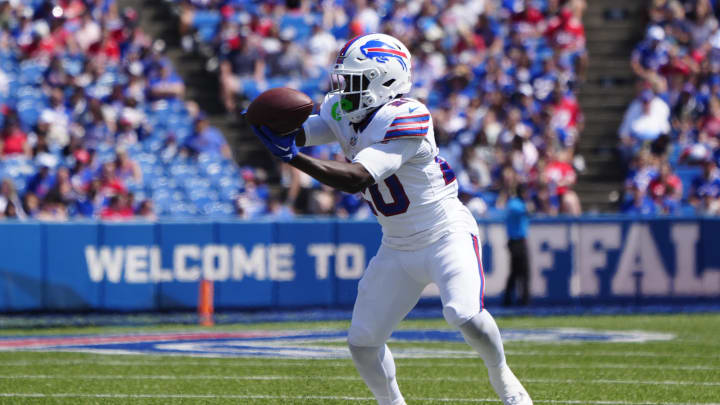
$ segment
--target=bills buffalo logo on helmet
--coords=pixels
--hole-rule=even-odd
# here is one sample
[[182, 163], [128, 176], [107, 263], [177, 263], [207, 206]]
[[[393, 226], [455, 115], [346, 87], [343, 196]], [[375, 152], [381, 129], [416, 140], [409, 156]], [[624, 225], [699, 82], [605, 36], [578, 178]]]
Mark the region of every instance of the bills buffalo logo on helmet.
[[407, 70], [407, 66], [405, 62], [407, 56], [405, 53], [389, 44], [378, 40], [371, 40], [359, 48], [366, 57], [373, 59], [377, 62], [382, 63], [386, 63], [389, 59], [387, 58], [395, 58], [402, 66], [403, 70]]
[[[407, 67], [406, 60], [408, 55], [400, 49], [380, 40], [369, 40], [367, 43], [360, 47], [360, 50], [365, 57], [372, 59], [379, 63], [385, 63], [392, 58], [396, 59], [405, 71], [407, 71]], [[363, 36], [357, 36], [346, 43], [339, 53], [335, 63], [342, 64], [346, 56], [346, 52], [352, 44]]]

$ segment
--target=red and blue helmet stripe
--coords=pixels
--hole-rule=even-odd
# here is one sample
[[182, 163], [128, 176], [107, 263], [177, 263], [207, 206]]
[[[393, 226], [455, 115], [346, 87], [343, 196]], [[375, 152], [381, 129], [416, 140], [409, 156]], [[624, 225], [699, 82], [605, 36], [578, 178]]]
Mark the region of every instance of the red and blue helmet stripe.
[[343, 61], [346, 55], [345, 54], [352, 44], [365, 35], [358, 35], [348, 41], [343, 47], [340, 51], [337, 57], [336, 61], [337, 65], [343, 63]]

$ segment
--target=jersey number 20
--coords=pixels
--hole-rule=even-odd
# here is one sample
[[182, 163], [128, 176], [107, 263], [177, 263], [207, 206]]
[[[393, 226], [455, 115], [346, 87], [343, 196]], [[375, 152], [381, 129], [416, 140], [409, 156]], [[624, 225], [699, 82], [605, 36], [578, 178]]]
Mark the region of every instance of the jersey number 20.
[[[401, 214], [406, 212], [410, 204], [408, 197], [397, 175], [393, 174], [384, 180], [392, 198], [392, 202], [386, 203], [376, 183], [369, 187], [369, 191], [374, 203], [369, 204], [374, 213], [378, 215], [375, 209], [387, 217]], [[440, 166], [445, 184], [449, 184], [456, 179], [454, 172], [446, 161], [440, 157], [436, 157], [435, 160]]]
[[407, 211], [410, 204], [408, 197], [397, 175], [394, 174], [383, 180], [390, 192], [393, 201], [387, 204], [380, 192], [377, 183], [369, 187], [369, 191], [376, 209], [385, 216], [392, 216], [401, 214]]

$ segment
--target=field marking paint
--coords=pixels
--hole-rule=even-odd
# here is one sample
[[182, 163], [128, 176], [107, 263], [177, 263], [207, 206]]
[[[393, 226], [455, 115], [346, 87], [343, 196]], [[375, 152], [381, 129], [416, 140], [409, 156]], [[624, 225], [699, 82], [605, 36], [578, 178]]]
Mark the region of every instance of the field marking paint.
[[[272, 399], [295, 400], [339, 400], [361, 402], [375, 402], [374, 398], [368, 397], [336, 396], [267, 395], [237, 394], [220, 394], [216, 395], [202, 394], [113, 394], [55, 393], [48, 394], [40, 393], [0, 393], [0, 397], [11, 398], [101, 398], [124, 399]], [[603, 400], [599, 401], [587, 400], [536, 400], [532, 401], [537, 403], [558, 404], [616, 405], [720, 405], [720, 403], [696, 402], [640, 402]], [[419, 402], [428, 402], [432, 403], [443, 402], [490, 403], [498, 403], [498, 398], [433, 398], [409, 397], [408, 400]]]
[[[24, 360], [0, 362], [0, 367], [27, 367], [41, 365], [68, 366], [79, 365], [96, 365], [126, 367], [149, 366], [167, 367], [171, 366], [186, 367], [190, 366], [239, 368], [252, 367], [268, 367], [268, 361], [220, 361], [210, 358], [206, 360], [198, 360], [194, 358], [184, 361], [167, 361], [162, 357], [154, 361], [140, 360], [136, 361], [126, 360], [106, 360], [102, 359], [92, 360]], [[720, 370], [720, 366], [698, 365], [648, 365], [617, 363], [583, 364], [564, 364], [546, 363], [544, 364], [514, 364], [512, 369], [651, 369], [693, 371], [709, 371]], [[401, 359], [395, 362], [401, 367], [434, 368], [438, 367], [457, 368], [474, 368], [483, 367], [478, 356], [476, 363], [440, 362], [436, 363], [407, 361], [411, 359]], [[273, 361], [272, 366], [277, 367], [304, 367], [308, 365], [307, 360], [296, 360], [294, 361]], [[323, 360], [312, 360], [321, 361], [323, 367], [353, 367], [351, 360]]]
[[[148, 354], [181, 355], [204, 357], [285, 358], [313, 359], [318, 358], [338, 359], [351, 357], [345, 345], [328, 345], [328, 342], [339, 342], [347, 339], [347, 331], [338, 329], [321, 330], [252, 331], [182, 332], [114, 334], [27, 336], [0, 337], [0, 351], [64, 351], [100, 354]], [[672, 340], [676, 335], [665, 333], [637, 331], [608, 331], [572, 328], [541, 328], [537, 329], [503, 329], [504, 341], [545, 342], [604, 342], [629, 343]], [[392, 342], [464, 342], [459, 331], [444, 329], [427, 329], [409, 330], [404, 329], [393, 332]], [[431, 349], [422, 346], [413, 349], [403, 348], [395, 350], [395, 358], [453, 358], [476, 357], [475, 352], [466, 347], [461, 350]], [[549, 355], [548, 353], [517, 351], [514, 355]], [[573, 353], [561, 353], [563, 357]]]
[[[289, 380], [327, 380], [362, 381], [359, 376], [339, 376], [335, 375], [327, 376], [299, 376], [277, 375], [239, 375], [229, 376], [207, 375], [85, 375], [64, 375], [30, 374], [28, 375], [0, 375], [0, 379], [13, 380], [51, 379], [64, 380], [80, 379], [87, 380], [111, 380], [115, 379], [136, 380], [239, 380], [262, 381]], [[720, 386], [720, 382], [703, 382], [666, 380], [662, 381], [652, 380], [621, 380], [599, 379], [568, 379], [524, 378], [523, 381], [529, 383], [557, 383], [590, 384], [662, 385], [701, 386]], [[402, 377], [403, 381], [436, 381], [459, 382], [474, 382], [482, 380], [481, 376], [475, 377]]]
[[573, 356], [586, 357], [590, 356], [611, 357], [638, 357], [661, 358], [698, 358], [720, 360], [720, 356], [711, 356], [700, 354], [686, 354], [664, 353], [649, 352], [627, 351], [594, 351], [583, 352], [577, 351], [573, 352], [551, 351], [533, 351], [511, 350], [505, 350], [506, 355], [523, 356], [550, 357], [553, 356]]

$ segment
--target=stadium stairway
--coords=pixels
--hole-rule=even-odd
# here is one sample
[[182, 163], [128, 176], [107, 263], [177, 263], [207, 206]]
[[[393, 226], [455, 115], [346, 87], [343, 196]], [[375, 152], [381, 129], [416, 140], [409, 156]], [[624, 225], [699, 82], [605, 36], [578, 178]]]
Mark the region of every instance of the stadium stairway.
[[236, 161], [241, 165], [266, 166], [272, 161], [262, 146], [245, 126], [240, 124], [234, 116], [227, 114], [221, 102], [217, 72], [207, 68], [208, 57], [197, 51], [188, 54], [182, 50], [178, 31], [179, 23], [176, 3], [170, 0], [158, 1], [134, 0], [117, 0], [121, 10], [125, 7], [133, 7], [138, 13], [139, 23], [143, 30], [153, 39], [162, 39], [166, 45], [166, 54], [171, 60], [176, 71], [182, 78], [186, 87], [186, 99], [195, 101], [208, 116], [210, 123], [223, 133], [231, 147]]
[[618, 140], [617, 132], [625, 110], [634, 97], [634, 77], [630, 67], [630, 53], [642, 36], [647, 7], [647, 0], [604, 0], [602, 1], [588, 1], [588, 7], [584, 19], [589, 57], [586, 80], [579, 90], [578, 98], [585, 117], [585, 127], [580, 138], [577, 152], [585, 158], [586, 169], [580, 174], [575, 188], [579, 195], [583, 205], [583, 210], [589, 212], [612, 212], [617, 210], [618, 200], [621, 195], [624, 173], [616, 148]]

